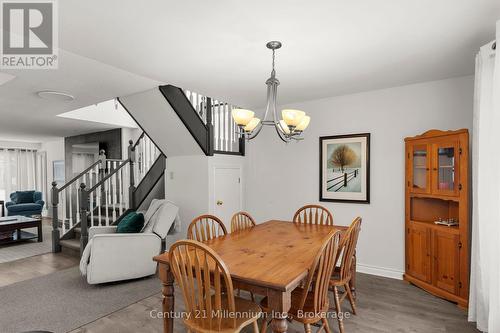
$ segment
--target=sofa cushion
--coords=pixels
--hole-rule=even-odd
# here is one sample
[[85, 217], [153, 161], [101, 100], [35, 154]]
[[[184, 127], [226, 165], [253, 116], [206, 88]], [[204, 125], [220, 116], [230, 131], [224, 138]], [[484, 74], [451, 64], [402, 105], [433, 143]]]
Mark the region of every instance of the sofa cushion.
[[178, 215], [179, 208], [170, 202], [167, 201], [159, 208], [152, 220], [155, 220], [153, 230], [153, 232], [163, 239], [166, 238], [167, 235], [174, 222]]
[[7, 207], [9, 212], [16, 212], [33, 211], [37, 211], [42, 210], [42, 206], [38, 204], [32, 203], [22, 203], [24, 204], [9, 205], [11, 206]]
[[144, 214], [135, 212], [131, 212], [125, 216], [118, 224], [116, 231], [118, 233], [139, 233], [142, 229], [144, 225]]
[[154, 226], [155, 221], [154, 221], [153, 217], [157, 212], [166, 200], [162, 199], [153, 199], [149, 206], [148, 210], [147, 211], [144, 216], [145, 223], [143, 228], [141, 232], [146, 233], [152, 233]]
[[34, 195], [35, 191], [16, 191], [16, 202], [17, 204], [21, 204], [34, 203]]

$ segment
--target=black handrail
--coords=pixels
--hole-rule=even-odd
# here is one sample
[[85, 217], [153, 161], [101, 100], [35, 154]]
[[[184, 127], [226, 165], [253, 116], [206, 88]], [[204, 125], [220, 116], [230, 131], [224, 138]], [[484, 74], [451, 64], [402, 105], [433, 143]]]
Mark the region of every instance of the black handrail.
[[116, 173], [124, 166], [131, 161], [129, 160], [131, 159], [126, 159], [116, 168], [110, 173], [108, 174], [100, 180], [100, 181], [87, 191], [89, 193], [93, 192], [107, 180]]
[[[133, 145], [132, 147], [134, 148], [138, 146], [140, 141], [142, 140], [140, 139], [143, 139], [145, 135], [145, 134], [144, 130], [137, 140]], [[156, 147], [156, 144], [155, 145]]]
[[101, 160], [99, 160], [95, 162], [90, 166], [83, 171], [78, 175], [68, 182], [61, 187], [58, 191], [61, 191], [65, 189], [75, 182], [80, 178], [94, 167], [99, 163], [101, 163]]

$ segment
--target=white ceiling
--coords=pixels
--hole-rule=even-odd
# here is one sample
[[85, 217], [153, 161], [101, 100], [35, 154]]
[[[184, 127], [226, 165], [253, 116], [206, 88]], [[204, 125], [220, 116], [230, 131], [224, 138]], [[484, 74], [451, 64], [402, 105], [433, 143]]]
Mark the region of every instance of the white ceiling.
[[[61, 119], [54, 121], [54, 114], [151, 88], [163, 81], [247, 107], [258, 108], [265, 102], [265, 83], [270, 71], [270, 52], [265, 47], [266, 41], [274, 39], [282, 40], [284, 46], [277, 54], [277, 75], [281, 82], [278, 99], [281, 104], [323, 97], [472, 74], [474, 70], [474, 55], [480, 46], [494, 39], [495, 21], [500, 18], [500, 0], [398, 0], [318, 1], [270, 0], [238, 1], [231, 0], [195, 1], [152, 0], [145, 2], [126, 0], [59, 0], [60, 47], [66, 51], [60, 59], [60, 69], [55, 71], [7, 71], [18, 77], [0, 87], [0, 132], [28, 132], [40, 135], [66, 135], [75, 131], [85, 131], [79, 123]], [[76, 101], [69, 103], [44, 101], [33, 95], [35, 90], [58, 89], [76, 95]]]

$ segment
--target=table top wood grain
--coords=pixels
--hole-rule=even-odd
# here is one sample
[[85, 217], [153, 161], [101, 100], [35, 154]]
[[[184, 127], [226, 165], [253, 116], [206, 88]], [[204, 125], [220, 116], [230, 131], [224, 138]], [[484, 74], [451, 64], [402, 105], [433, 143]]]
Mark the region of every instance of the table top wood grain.
[[[205, 242], [211, 248], [219, 255], [227, 266], [233, 280], [258, 286], [286, 292], [293, 290], [306, 276], [309, 268], [322, 244], [332, 230], [347, 230], [342, 226], [334, 226], [301, 224], [288, 221], [270, 220], [249, 229], [233, 233]], [[154, 258], [157, 262], [168, 264], [168, 252]]]

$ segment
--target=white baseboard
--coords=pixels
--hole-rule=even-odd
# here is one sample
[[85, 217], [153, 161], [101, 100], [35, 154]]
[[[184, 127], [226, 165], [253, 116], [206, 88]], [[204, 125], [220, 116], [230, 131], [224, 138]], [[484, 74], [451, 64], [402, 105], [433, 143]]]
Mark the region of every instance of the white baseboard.
[[398, 270], [380, 267], [357, 263], [356, 266], [356, 271], [362, 273], [390, 278], [401, 280], [403, 279], [403, 277], [404, 271], [400, 271]]

